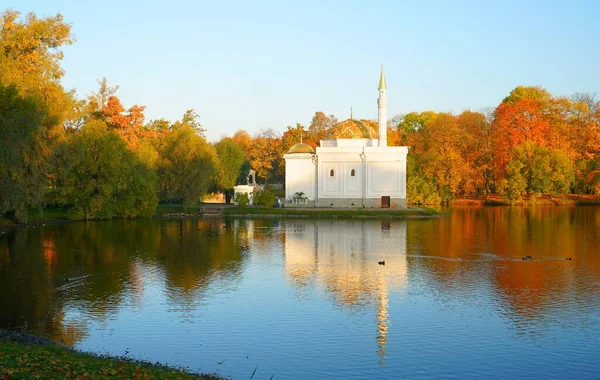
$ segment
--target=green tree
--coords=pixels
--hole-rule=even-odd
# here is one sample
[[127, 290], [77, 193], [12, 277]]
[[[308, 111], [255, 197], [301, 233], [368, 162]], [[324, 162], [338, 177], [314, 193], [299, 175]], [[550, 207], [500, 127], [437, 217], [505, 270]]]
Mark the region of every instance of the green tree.
[[442, 203], [442, 199], [439, 193], [434, 179], [426, 176], [419, 167], [418, 158], [413, 154], [409, 154], [407, 157], [407, 201], [409, 204], [426, 205], [437, 205]]
[[506, 169], [506, 177], [503, 181], [503, 188], [504, 196], [510, 201], [516, 201], [520, 200], [522, 195], [527, 190], [527, 181], [523, 172], [526, 165], [517, 158], [509, 160]]
[[10, 213], [17, 221], [26, 222], [28, 207], [40, 207], [43, 203], [43, 194], [51, 168], [48, 164], [53, 145], [63, 137], [64, 131], [62, 124], [75, 108], [73, 92], [66, 92], [59, 81], [65, 73], [60, 66], [63, 54], [60, 48], [73, 42], [69, 25], [64, 22], [61, 15], [39, 19], [31, 12], [22, 19], [20, 12], [9, 10], [0, 14], [0, 98], [0, 136], [3, 146], [0, 150], [0, 213]]
[[34, 207], [42, 207], [45, 188], [48, 182], [46, 175], [50, 171], [47, 159], [50, 149], [48, 131], [45, 125], [46, 112], [33, 97], [20, 97], [15, 86], [0, 86], [0, 140], [2, 144], [0, 151], [0, 214], [10, 214], [17, 222], [26, 222], [28, 209]]
[[115, 217], [151, 216], [155, 211], [157, 203], [156, 186], [156, 175], [153, 170], [140, 161], [134, 152], [127, 149], [126, 144], [115, 132], [109, 131], [107, 126], [103, 121], [93, 120], [84, 125], [80, 131], [69, 136], [63, 159], [65, 167], [59, 174], [57, 182], [61, 202], [70, 208], [71, 217], [77, 219], [109, 219]]
[[195, 204], [214, 185], [217, 173], [218, 160], [215, 148], [195, 133], [194, 129], [190, 125], [183, 124], [168, 134], [159, 153], [160, 158], [158, 166], [159, 186], [159, 196], [161, 201], [172, 201], [181, 202], [185, 205]]
[[419, 142], [415, 137], [419, 132], [423, 132], [429, 122], [433, 120], [438, 116], [434, 111], [426, 111], [421, 113], [416, 112], [412, 112], [405, 115], [396, 115], [392, 120], [392, 127], [397, 129], [399, 134], [399, 145], [410, 145], [419, 150], [427, 147], [422, 147]]
[[434, 181], [426, 177], [419, 174], [409, 176], [407, 183], [407, 200], [410, 204], [421, 205], [438, 205], [443, 201], [437, 191], [437, 187]]
[[507, 172], [506, 191], [507, 199], [515, 201], [525, 190], [528, 194], [537, 193], [562, 194], [568, 193], [575, 178], [574, 173], [574, 166], [572, 161], [565, 152], [557, 150], [550, 150], [544, 146], [538, 145], [531, 141], [526, 141], [525, 143], [512, 149], [511, 158], [507, 165], [506, 172]]
[[229, 203], [231, 192], [239, 177], [244, 161], [244, 153], [241, 147], [234, 142], [231, 138], [225, 138], [215, 144], [216, 153], [219, 159], [219, 165], [217, 185], [220, 189], [224, 191], [226, 195], [226, 202]]

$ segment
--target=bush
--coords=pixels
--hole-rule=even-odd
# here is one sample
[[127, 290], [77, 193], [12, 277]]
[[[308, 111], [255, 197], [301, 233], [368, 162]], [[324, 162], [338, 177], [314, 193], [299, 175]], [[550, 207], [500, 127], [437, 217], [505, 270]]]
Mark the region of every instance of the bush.
[[249, 201], [249, 195], [245, 193], [237, 193], [235, 196], [235, 203], [241, 207], [244, 207], [248, 205]]
[[254, 197], [254, 203], [255, 205], [259, 205], [267, 207], [273, 207], [276, 197], [275, 193], [269, 189], [264, 189], [264, 190], [257, 192]]

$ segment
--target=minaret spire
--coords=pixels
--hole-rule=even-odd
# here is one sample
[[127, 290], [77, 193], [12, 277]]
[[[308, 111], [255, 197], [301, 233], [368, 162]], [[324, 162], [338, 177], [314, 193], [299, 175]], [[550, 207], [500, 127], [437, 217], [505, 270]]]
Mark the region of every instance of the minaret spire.
[[351, 105], [350, 114], [350, 118], [352, 121], [353, 117], [353, 110]]
[[378, 89], [380, 90], [385, 89], [383, 90], [387, 89], [384, 72], [384, 68], [382, 63], [381, 70], [381, 72], [380, 77]]
[[387, 110], [386, 85], [384, 73], [383, 64], [382, 64], [380, 77], [378, 89], [379, 90], [378, 107], [378, 115], [379, 143], [379, 147], [387, 146]]

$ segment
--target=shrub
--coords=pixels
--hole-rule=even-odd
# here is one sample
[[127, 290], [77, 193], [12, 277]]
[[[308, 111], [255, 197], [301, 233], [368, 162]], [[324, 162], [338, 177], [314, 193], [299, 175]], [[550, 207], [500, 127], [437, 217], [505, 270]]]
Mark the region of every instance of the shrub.
[[275, 193], [269, 189], [264, 189], [264, 190], [257, 192], [254, 197], [254, 203], [255, 205], [259, 205], [267, 207], [271, 207], [274, 205], [276, 197]]
[[248, 205], [249, 201], [249, 195], [246, 193], [237, 193], [235, 196], [235, 203], [241, 207], [244, 207]]

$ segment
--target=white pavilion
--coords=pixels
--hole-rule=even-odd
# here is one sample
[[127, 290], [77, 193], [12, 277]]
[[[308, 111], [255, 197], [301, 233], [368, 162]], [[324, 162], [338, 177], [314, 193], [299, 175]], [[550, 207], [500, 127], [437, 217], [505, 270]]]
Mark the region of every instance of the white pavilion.
[[406, 207], [406, 161], [408, 146], [387, 146], [387, 113], [386, 82], [382, 66], [379, 83], [378, 114], [377, 132], [374, 122], [367, 120], [356, 120], [352, 118], [336, 124], [329, 132], [326, 139], [321, 141], [315, 152], [310, 145], [303, 143], [295, 144], [284, 156], [286, 168], [285, 184], [287, 205], [301, 207], [342, 207], [347, 208]]

